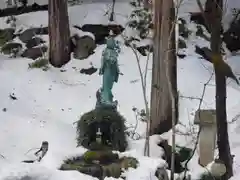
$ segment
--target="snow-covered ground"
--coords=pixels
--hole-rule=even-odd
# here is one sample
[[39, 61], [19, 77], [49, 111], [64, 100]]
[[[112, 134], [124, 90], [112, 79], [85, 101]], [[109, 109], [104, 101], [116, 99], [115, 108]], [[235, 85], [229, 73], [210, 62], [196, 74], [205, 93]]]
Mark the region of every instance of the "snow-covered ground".
[[[28, 174], [38, 180], [72, 180], [79, 179], [90, 180], [95, 178], [73, 171], [63, 172], [57, 170], [64, 158], [87, 151], [83, 147], [76, 148], [76, 128], [73, 124], [84, 113], [94, 108], [96, 100], [94, 95], [101, 84], [101, 77], [96, 73], [90, 76], [79, 73], [80, 68], [89, 68], [91, 63], [99, 69], [101, 54], [104, 46], [97, 46], [96, 53], [85, 60], [72, 60], [63, 68], [66, 72], [61, 72], [60, 69], [50, 68], [47, 72], [40, 69], [28, 69], [28, 63], [33, 61], [23, 58], [12, 59], [0, 54], [0, 109], [6, 108], [6, 112], [1, 110], [0, 115], [0, 152], [5, 158], [0, 157], [0, 180], [14, 180]], [[194, 113], [199, 104], [199, 100], [183, 97], [201, 97], [204, 85], [209, 79], [213, 71], [212, 65], [198, 57], [194, 52], [195, 43], [201, 46], [210, 46], [207, 42], [195, 36], [191, 36], [187, 42], [188, 47], [185, 51], [187, 57], [178, 61], [178, 88], [182, 97], [180, 101], [180, 121], [185, 127], [181, 125], [176, 126], [183, 131], [188, 131], [192, 128]], [[134, 125], [136, 121], [132, 108], [143, 109], [144, 105], [138, 69], [136, 59], [131, 49], [122, 45], [122, 50], [119, 57], [120, 69], [124, 75], [119, 77], [119, 82], [113, 86], [113, 94], [119, 102], [119, 111], [127, 120], [127, 126]], [[156, 168], [165, 162], [160, 158], [163, 150], [156, 144], [162, 139], [156, 135], [151, 138], [151, 159], [143, 156], [144, 139], [134, 141], [129, 139], [130, 145], [128, 151], [124, 153], [138, 158], [140, 162], [140, 167], [136, 169], [131, 169], [126, 172], [127, 180], [156, 179], [154, 175]], [[104, 2], [83, 4], [69, 8], [70, 24], [82, 25], [86, 23], [108, 23], [108, 16], [104, 15], [110, 7], [110, 3]], [[228, 79], [227, 94], [228, 92], [227, 103], [228, 121], [230, 121], [240, 113], [240, 88]], [[48, 24], [48, 12], [37, 12], [17, 16], [17, 27], [37, 27]], [[234, 170], [235, 176], [232, 180], [237, 180], [238, 164], [240, 157], [237, 153], [240, 148], [240, 141], [238, 137], [240, 130], [240, 119], [228, 125], [232, 153], [235, 155]], [[27, 153], [30, 148], [38, 148], [43, 140], [49, 141], [49, 151], [40, 163], [32, 165], [19, 163], [24, 160], [33, 158], [32, 151]], [[127, 2], [116, 2], [116, 23], [125, 25], [131, 12], [131, 8]], [[214, 76], [206, 88], [202, 108], [215, 108]], [[195, 3], [185, 0], [181, 8], [181, 16], [188, 20], [187, 12], [197, 10]], [[239, 57], [231, 57], [229, 54], [228, 61], [233, 68], [236, 74], [240, 74], [240, 68]], [[193, 147], [192, 136], [188, 137], [177, 135], [177, 144]], [[190, 170], [194, 171], [201, 169], [197, 164], [197, 153], [189, 164]], [[150, 97], [151, 71], [151, 61], [147, 73], [147, 86], [148, 98]], [[142, 122], [138, 123], [137, 132], [144, 138], [146, 125]], [[140, 56], [141, 66], [145, 69], [146, 57]], [[6, 27], [5, 18], [0, 18], [0, 28]], [[13, 101], [9, 96], [12, 92], [18, 99]], [[194, 24], [189, 23], [189, 27], [192, 31], [196, 31]], [[170, 132], [163, 135], [171, 141]]]

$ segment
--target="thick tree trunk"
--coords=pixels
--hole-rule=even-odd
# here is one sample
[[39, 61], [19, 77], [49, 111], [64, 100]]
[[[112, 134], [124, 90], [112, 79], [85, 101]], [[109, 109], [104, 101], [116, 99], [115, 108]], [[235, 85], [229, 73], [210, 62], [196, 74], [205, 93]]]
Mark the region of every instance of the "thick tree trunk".
[[[216, 110], [217, 132], [217, 142], [219, 153], [219, 159], [223, 161], [226, 167], [227, 171], [227, 172], [222, 178], [222, 180], [226, 180], [229, 178], [233, 175], [232, 166], [232, 159], [230, 149], [228, 134], [228, 127], [226, 109], [226, 79], [223, 73], [221, 73], [221, 69], [218, 68], [217, 63], [216, 61], [214, 65], [215, 70], [216, 84]], [[222, 13], [222, 0], [211, 0], [212, 2], [212, 7], [211, 28], [211, 46], [212, 52], [214, 57], [221, 57], [215, 60], [217, 61], [221, 61], [223, 60], [221, 54], [221, 44], [222, 46], [221, 37], [221, 31], [222, 25], [221, 27]]]
[[61, 68], [63, 65], [70, 61], [70, 36], [69, 23], [67, 7], [67, 0], [49, 0], [49, 37], [50, 43], [49, 58], [49, 62], [55, 67]]
[[[175, 27], [170, 38], [170, 33], [172, 29], [172, 25], [176, 26], [171, 22], [174, 18], [174, 12], [172, 8], [174, 7], [172, 1], [166, 1], [160, 0], [155, 2], [154, 9], [154, 24], [155, 28], [154, 45], [154, 50], [152, 72], [152, 80], [151, 103], [151, 121], [150, 134], [161, 134], [168, 131], [172, 128], [172, 114], [171, 97], [169, 92], [169, 88], [167, 80], [166, 73], [167, 65], [169, 66], [171, 83], [174, 90], [174, 95], [177, 91], [176, 63], [175, 38]], [[166, 60], [169, 62], [165, 64], [166, 57], [170, 58]], [[169, 48], [169, 42], [170, 40], [170, 51]], [[178, 112], [176, 112], [176, 120], [177, 116]], [[161, 26], [162, 23], [165, 26]], [[168, 57], [166, 53], [169, 53]], [[177, 101], [177, 95], [176, 97], [176, 103]]]
[[47, 11], [48, 9], [48, 5], [39, 5], [35, 3], [34, 4], [29, 6], [13, 7], [8, 8], [4, 9], [0, 9], [0, 17], [10, 16], [23, 14], [26, 13], [34, 12], [39, 11]]

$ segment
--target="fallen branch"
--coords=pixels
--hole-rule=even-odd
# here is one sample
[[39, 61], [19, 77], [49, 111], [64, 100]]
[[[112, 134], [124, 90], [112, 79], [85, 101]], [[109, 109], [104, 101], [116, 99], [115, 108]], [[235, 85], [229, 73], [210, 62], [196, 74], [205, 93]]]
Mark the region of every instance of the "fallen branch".
[[17, 15], [33, 12], [42, 11], [47, 11], [48, 9], [48, 5], [40, 5], [36, 3], [33, 4], [29, 6], [13, 7], [4, 9], [0, 9], [0, 17], [12, 16]]
[[6, 159], [5, 156], [4, 157], [1, 153], [0, 156], [4, 159]]

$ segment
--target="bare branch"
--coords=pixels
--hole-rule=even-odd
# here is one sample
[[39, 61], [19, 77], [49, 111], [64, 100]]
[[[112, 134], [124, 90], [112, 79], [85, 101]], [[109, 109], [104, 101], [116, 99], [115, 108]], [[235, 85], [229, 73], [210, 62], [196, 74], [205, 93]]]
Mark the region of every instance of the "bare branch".
[[[201, 126], [199, 126], [199, 130], [198, 131], [196, 140], [193, 151], [191, 155], [186, 162], [184, 166], [185, 166], [184, 177], [184, 179], [182, 180], [186, 180], [187, 166], [190, 161], [194, 155], [197, 148], [198, 142], [199, 142], [199, 138], [201, 130]], [[213, 71], [210, 77], [206, 83], [204, 85], [202, 94], [200, 100], [199, 105], [197, 110], [200, 110], [201, 108], [202, 103], [205, 95], [207, 85], [209, 84], [214, 74], [214, 73]], [[200, 120], [200, 113], [198, 113], [199, 118]]]

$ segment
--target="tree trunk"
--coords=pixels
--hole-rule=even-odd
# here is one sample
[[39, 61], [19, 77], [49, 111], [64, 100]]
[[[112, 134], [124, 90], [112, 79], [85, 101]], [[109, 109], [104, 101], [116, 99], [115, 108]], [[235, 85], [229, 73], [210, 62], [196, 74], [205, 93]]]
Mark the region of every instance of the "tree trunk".
[[[166, 74], [167, 64], [169, 67], [169, 71], [171, 82], [173, 88], [174, 94], [177, 94], [177, 87], [176, 64], [175, 36], [175, 27], [173, 30], [172, 36], [170, 38], [170, 33], [172, 29], [172, 25], [176, 26], [171, 22], [174, 18], [173, 3], [172, 1], [166, 1], [160, 0], [154, 2], [154, 24], [155, 28], [154, 43], [153, 64], [152, 69], [152, 79], [151, 102], [151, 121], [150, 134], [161, 134], [168, 131], [172, 128], [172, 114], [171, 97], [167, 80]], [[175, 96], [176, 100], [176, 121], [178, 118], [177, 96]], [[168, 63], [164, 63], [167, 56], [168, 58], [169, 56]], [[170, 51], [168, 48], [170, 40]], [[165, 54], [169, 52], [168, 56]], [[165, 26], [161, 26], [162, 23]]]
[[[216, 83], [216, 110], [217, 132], [217, 142], [219, 153], [219, 159], [223, 161], [226, 167], [227, 171], [227, 172], [222, 178], [222, 180], [226, 180], [232, 176], [233, 175], [232, 166], [232, 159], [230, 149], [228, 134], [228, 128], [226, 110], [226, 79], [223, 73], [221, 73], [221, 69], [218, 68], [217, 63], [219, 62], [215, 62], [214, 64]], [[221, 27], [222, 13], [222, 0], [211, 0], [212, 2], [212, 13], [211, 18], [212, 22], [210, 22], [211, 26], [211, 47], [214, 58], [219, 57], [216, 61], [223, 61], [221, 53], [221, 47], [222, 43], [221, 38], [221, 33], [222, 25]]]
[[49, 0], [49, 37], [50, 43], [49, 58], [49, 62], [55, 67], [59, 68], [61, 67], [65, 64], [70, 61], [70, 36], [69, 23], [67, 7], [67, 0]]

